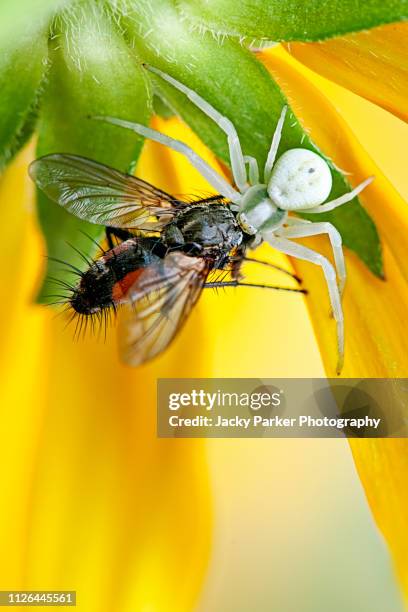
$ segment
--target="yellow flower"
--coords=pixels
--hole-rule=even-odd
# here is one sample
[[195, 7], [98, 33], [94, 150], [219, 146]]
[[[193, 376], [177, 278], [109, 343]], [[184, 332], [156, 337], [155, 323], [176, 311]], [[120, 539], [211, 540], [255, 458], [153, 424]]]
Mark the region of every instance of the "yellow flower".
[[404, 120], [408, 120], [407, 106], [408, 88], [408, 69], [406, 60], [408, 52], [408, 23], [396, 23], [316, 43], [291, 43], [287, 45], [287, 50], [303, 63], [317, 72], [375, 103]]
[[[114, 329], [109, 331], [105, 345], [90, 337], [76, 345], [61, 319], [45, 308], [31, 303], [44, 266], [44, 246], [33, 215], [33, 190], [25, 172], [34, 150], [24, 151], [2, 178], [0, 189], [5, 231], [2, 253], [3, 284], [7, 298], [0, 306], [1, 342], [0, 352], [2, 424], [5, 433], [0, 451], [3, 491], [0, 520], [3, 549], [0, 561], [3, 588], [57, 589], [76, 588], [82, 610], [160, 611], [193, 609], [201, 592], [208, 565], [213, 534], [211, 488], [202, 441], [156, 439], [155, 428], [155, 386], [157, 377], [220, 376], [317, 376], [323, 373], [309, 328], [305, 324], [303, 302], [298, 296], [232, 292], [224, 296], [206, 295], [174, 345], [155, 362], [135, 370], [120, 365], [116, 356]], [[408, 302], [405, 236], [408, 226], [405, 204], [373, 164], [325, 96], [313, 86], [314, 78], [280, 48], [264, 54], [267, 64], [316, 142], [342, 168], [351, 172], [353, 185], [372, 173], [378, 178], [361, 199], [376, 221], [384, 244], [386, 281], [375, 278], [353, 254], [347, 253], [349, 281], [345, 298], [347, 336], [345, 376], [406, 376], [408, 357], [403, 334]], [[408, 583], [407, 474], [407, 444], [405, 440], [353, 440], [352, 449], [373, 513], [389, 544], [405, 589]], [[208, 187], [190, 167], [170, 152], [148, 143], [138, 166], [138, 175], [173, 193], [192, 193]], [[310, 292], [307, 303], [328, 375], [334, 374], [335, 336], [323, 279], [313, 266], [294, 262]], [[156, 127], [193, 144], [214, 166], [218, 163], [176, 119], [156, 121]], [[326, 249], [323, 239], [310, 241], [321, 253]], [[264, 250], [265, 255], [287, 265], [281, 255]]]
[[[155, 364], [137, 370], [120, 365], [116, 355], [114, 330], [110, 330], [105, 344], [92, 337], [80, 343], [73, 343], [71, 330], [64, 330], [65, 322], [50, 309], [31, 303], [44, 263], [44, 248], [33, 214], [33, 188], [27, 176], [27, 164], [34, 157], [32, 147], [17, 158], [1, 179], [0, 198], [7, 228], [1, 250], [4, 298], [0, 306], [1, 343], [0, 350], [1, 375], [0, 398], [3, 437], [0, 452], [2, 490], [0, 510], [0, 574], [2, 589], [76, 589], [78, 596], [78, 608], [84, 612], [152, 610], [168, 610], [170, 601], [175, 610], [191, 610], [201, 587], [208, 560], [211, 529], [210, 499], [202, 441], [156, 439], [155, 390], [157, 376], [198, 376], [203, 371], [200, 351], [191, 351], [188, 361], [181, 343]], [[168, 189], [176, 188], [170, 168]], [[160, 168], [151, 160], [146, 163], [158, 173]]]
[[[359, 197], [374, 219], [380, 232], [384, 251], [385, 269], [385, 281], [374, 278], [353, 254], [347, 253], [348, 279], [344, 302], [346, 326], [346, 358], [342, 377], [368, 378], [373, 377], [406, 377], [408, 370], [408, 345], [405, 334], [406, 318], [408, 310], [408, 259], [407, 254], [408, 206], [369, 157], [329, 100], [330, 85], [293, 60], [282, 48], [264, 54], [264, 62], [285, 92], [298, 117], [310, 128], [312, 137], [339, 167], [351, 173], [350, 180], [353, 185], [363, 178], [374, 174], [376, 178], [369, 191]], [[375, 518], [390, 546], [403, 587], [408, 596], [408, 531], [407, 527], [408, 505], [408, 440], [358, 440], [352, 439], [351, 445], [357, 468]], [[319, 273], [310, 266], [296, 260], [293, 264], [312, 294], [306, 300], [328, 376], [334, 376], [335, 352], [332, 321], [327, 315], [329, 308], [324, 286]], [[310, 244], [320, 252], [328, 254], [327, 244], [321, 239], [311, 239]], [[388, 81], [405, 86], [399, 75], [389, 68]], [[403, 411], [405, 406], [403, 398], [396, 396], [393, 409]], [[401, 145], [395, 141], [395, 158], [401, 154]], [[341, 38], [337, 43], [323, 43], [340, 49], [342, 42]], [[354, 80], [358, 91], [361, 77], [356, 73]], [[303, 47], [296, 50], [303, 59]], [[347, 78], [353, 79], [351, 72]]]

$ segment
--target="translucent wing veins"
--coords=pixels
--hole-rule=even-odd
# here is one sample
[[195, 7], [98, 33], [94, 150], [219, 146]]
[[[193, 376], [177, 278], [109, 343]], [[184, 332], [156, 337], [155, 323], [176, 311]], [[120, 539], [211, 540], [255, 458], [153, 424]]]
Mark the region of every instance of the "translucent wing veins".
[[119, 350], [124, 361], [130, 365], [138, 365], [152, 358], [164, 350], [172, 341], [183, 325], [200, 295], [208, 274], [208, 265], [203, 259], [191, 257], [179, 252], [171, 252], [162, 262], [153, 264], [144, 270], [134, 285], [129, 289], [128, 302], [119, 313]]
[[173, 216], [175, 208], [180, 202], [172, 196], [142, 180], [86, 158], [74, 155], [62, 154], [52, 154], [34, 161], [30, 166], [30, 175], [40, 189], [52, 200], [56, 202], [69, 212], [80, 218], [93, 223], [114, 227], [153, 230], [162, 228]]

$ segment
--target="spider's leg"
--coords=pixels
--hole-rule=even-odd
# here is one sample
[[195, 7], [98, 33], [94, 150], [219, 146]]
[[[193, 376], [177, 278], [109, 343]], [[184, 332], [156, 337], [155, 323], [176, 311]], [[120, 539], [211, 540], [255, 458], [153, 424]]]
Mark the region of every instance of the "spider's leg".
[[344, 256], [342, 248], [342, 239], [340, 234], [336, 228], [329, 222], [309, 223], [305, 224], [301, 220], [299, 224], [293, 223], [290, 227], [284, 228], [279, 232], [279, 235], [286, 238], [296, 238], [307, 237], [327, 233], [331, 243], [336, 268], [338, 276], [338, 282], [340, 294], [341, 296], [344, 290], [346, 275]]
[[264, 182], [268, 184], [276, 157], [281, 138], [282, 131], [285, 118], [287, 111], [287, 106], [284, 106], [283, 108], [274, 133], [273, 136], [270, 148], [265, 165], [264, 172]]
[[263, 236], [266, 241], [274, 248], [281, 252], [293, 257], [311, 262], [322, 267], [325, 276], [330, 298], [333, 314], [337, 327], [337, 334], [338, 356], [337, 372], [340, 373], [343, 365], [344, 357], [344, 322], [340, 296], [336, 280], [336, 274], [332, 265], [325, 257], [309, 248], [303, 246], [292, 242], [284, 238], [276, 237], [272, 232]]
[[319, 213], [328, 212], [332, 210], [337, 207], [349, 202], [353, 199], [367, 186], [373, 181], [375, 177], [371, 176], [361, 183], [355, 188], [352, 191], [322, 205], [307, 209], [307, 213]]
[[304, 224], [304, 225], [313, 223], [312, 222], [312, 221], [301, 218], [300, 217], [288, 216], [285, 221], [285, 225], [289, 226], [296, 225]]
[[219, 193], [228, 199], [236, 203], [240, 202], [241, 197], [240, 193], [233, 189], [231, 185], [202, 158], [188, 146], [184, 143], [160, 132], [137, 123], [130, 122], [112, 117], [98, 117], [92, 119], [101, 120], [133, 131], [149, 139], [164, 145], [184, 155], [190, 162], [200, 173], [214, 188]]
[[246, 188], [247, 177], [245, 164], [241, 146], [235, 126], [229, 119], [220, 113], [210, 104], [195, 92], [169, 75], [154, 67], [146, 65], [148, 70], [158, 75], [177, 89], [182, 92], [201, 110], [216, 123], [227, 136], [228, 140], [231, 168], [235, 183], [240, 191], [244, 191]]
[[244, 158], [244, 162], [248, 164], [249, 168], [249, 182], [251, 185], [255, 185], [259, 184], [259, 170], [257, 161], [254, 157], [245, 155]]

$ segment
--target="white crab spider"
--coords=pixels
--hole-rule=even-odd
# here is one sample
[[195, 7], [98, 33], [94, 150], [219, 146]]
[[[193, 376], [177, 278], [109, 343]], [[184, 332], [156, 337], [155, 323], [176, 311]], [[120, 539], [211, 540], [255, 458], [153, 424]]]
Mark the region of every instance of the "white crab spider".
[[[232, 173], [237, 191], [186, 144], [145, 126], [109, 117], [97, 117], [132, 130], [137, 133], [183, 154], [211, 185], [222, 195], [231, 201], [238, 212], [237, 218], [244, 232], [258, 236], [282, 253], [311, 262], [321, 267], [325, 276], [334, 318], [337, 324], [338, 372], [342, 369], [344, 350], [344, 322], [341, 300], [346, 278], [346, 274], [341, 235], [331, 223], [325, 222], [314, 223], [289, 215], [290, 212], [320, 213], [329, 211], [350, 201], [362, 191], [375, 177], [368, 178], [351, 191], [331, 201], [324, 203], [330, 194], [332, 186], [332, 176], [328, 165], [322, 157], [307, 149], [297, 148], [286, 151], [275, 162], [287, 108], [283, 108], [272, 139], [261, 182], [256, 158], [244, 156], [236, 129], [231, 121], [220, 113], [195, 92], [165, 73], [151, 66], [145, 66], [149, 70], [158, 75], [183, 93], [227, 134]], [[320, 253], [292, 241], [291, 239], [313, 236], [319, 234], [328, 234], [333, 252], [335, 267]]]

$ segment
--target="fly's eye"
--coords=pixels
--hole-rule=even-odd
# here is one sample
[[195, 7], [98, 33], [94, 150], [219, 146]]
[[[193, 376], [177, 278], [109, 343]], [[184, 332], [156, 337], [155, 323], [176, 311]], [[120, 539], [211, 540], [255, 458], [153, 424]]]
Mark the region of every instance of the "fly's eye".
[[268, 186], [268, 193], [273, 202], [281, 209], [288, 210], [307, 209], [322, 204], [329, 196], [332, 185], [332, 177], [328, 164], [318, 155], [312, 151], [298, 148], [286, 151], [278, 160], [274, 166]]

